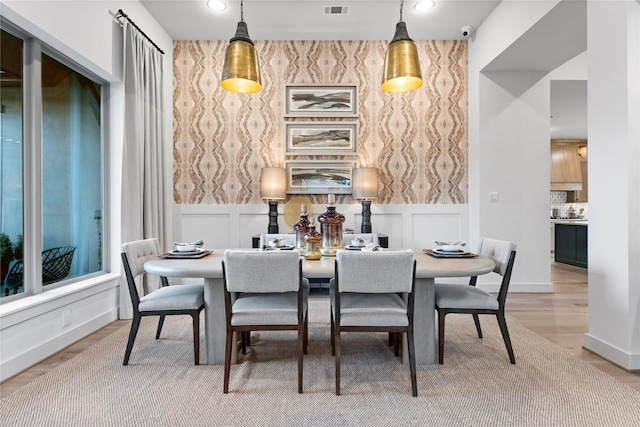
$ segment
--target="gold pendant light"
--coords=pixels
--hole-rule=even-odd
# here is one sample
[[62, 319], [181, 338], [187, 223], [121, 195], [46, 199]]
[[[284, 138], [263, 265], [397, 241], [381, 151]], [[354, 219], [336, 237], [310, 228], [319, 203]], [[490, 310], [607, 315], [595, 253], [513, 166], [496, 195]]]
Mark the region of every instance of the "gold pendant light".
[[241, 19], [238, 23], [236, 33], [231, 39], [226, 51], [222, 75], [221, 84], [223, 88], [232, 92], [247, 94], [259, 92], [262, 88], [258, 56], [253, 42], [249, 36], [247, 26], [243, 18], [243, 1], [241, 1]]
[[404, 0], [402, 0], [400, 10], [400, 20], [397, 24], [395, 34], [388, 47], [385, 59], [382, 83], [382, 90], [389, 92], [404, 92], [413, 90], [419, 88], [422, 84], [421, 72], [417, 48], [413, 41], [409, 36], [407, 31], [406, 24], [402, 19], [402, 12]]

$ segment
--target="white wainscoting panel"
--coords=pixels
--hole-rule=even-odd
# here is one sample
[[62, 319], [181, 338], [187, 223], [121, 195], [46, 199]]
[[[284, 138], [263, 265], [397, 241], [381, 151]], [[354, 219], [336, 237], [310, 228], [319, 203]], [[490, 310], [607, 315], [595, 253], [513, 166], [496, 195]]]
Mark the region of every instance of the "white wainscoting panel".
[[[389, 246], [393, 248], [410, 248], [418, 251], [424, 248], [433, 248], [435, 240], [463, 240], [467, 242], [473, 239], [468, 234], [468, 205], [378, 205], [374, 203], [371, 207], [373, 232], [387, 235], [389, 239]], [[267, 232], [268, 220], [268, 205], [174, 205], [174, 241], [191, 241], [202, 239], [208, 248], [251, 247], [252, 236]], [[337, 205], [336, 210], [345, 216], [344, 227], [359, 232], [361, 224], [361, 205], [357, 204]], [[294, 230], [286, 224], [282, 215], [284, 204], [279, 204], [279, 233], [290, 233]], [[326, 205], [313, 205], [314, 218], [326, 211]], [[321, 231], [318, 223], [316, 229]]]

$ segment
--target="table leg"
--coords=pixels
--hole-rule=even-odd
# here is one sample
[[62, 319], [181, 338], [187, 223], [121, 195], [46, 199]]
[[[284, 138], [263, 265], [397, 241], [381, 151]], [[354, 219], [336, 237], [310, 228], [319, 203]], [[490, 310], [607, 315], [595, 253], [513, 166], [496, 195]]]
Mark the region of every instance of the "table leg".
[[223, 278], [205, 278], [204, 282], [205, 316], [205, 338], [206, 360], [206, 364], [224, 364], [225, 354], [226, 328], [226, 319], [224, 297]]
[[[414, 342], [417, 365], [426, 365], [436, 363], [436, 354], [437, 342], [435, 326], [435, 303], [434, 278], [416, 278], [415, 292], [414, 323]], [[408, 350], [403, 347], [403, 359], [404, 363], [408, 363]], [[403, 346], [406, 347], [406, 340], [403, 340]]]

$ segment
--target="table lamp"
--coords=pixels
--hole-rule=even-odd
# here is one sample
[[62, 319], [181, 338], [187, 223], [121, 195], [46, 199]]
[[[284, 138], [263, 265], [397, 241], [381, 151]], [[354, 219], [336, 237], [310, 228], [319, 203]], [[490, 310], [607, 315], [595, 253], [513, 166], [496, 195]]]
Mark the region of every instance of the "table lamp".
[[361, 233], [372, 233], [371, 216], [371, 209], [370, 211], [371, 199], [377, 198], [378, 182], [378, 172], [377, 168], [371, 167], [366, 167], [362, 168], [355, 168], [352, 175], [353, 183], [353, 190], [352, 197], [361, 201], [362, 205], [362, 218]]
[[286, 198], [286, 171], [284, 168], [270, 167], [261, 168], [260, 189], [260, 194], [263, 199], [268, 200], [269, 206], [269, 213], [268, 234], [279, 234], [278, 223], [278, 212], [277, 208], [278, 204], [278, 200]]

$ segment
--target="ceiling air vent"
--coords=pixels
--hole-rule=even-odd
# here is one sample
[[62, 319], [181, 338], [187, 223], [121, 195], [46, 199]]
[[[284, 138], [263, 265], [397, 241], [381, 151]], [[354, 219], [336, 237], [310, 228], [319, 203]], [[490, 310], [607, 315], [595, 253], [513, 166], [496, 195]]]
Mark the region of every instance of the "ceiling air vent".
[[325, 6], [324, 9], [324, 14], [327, 15], [333, 15], [348, 14], [349, 8], [348, 6]]

